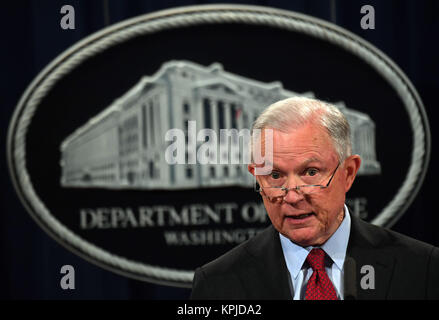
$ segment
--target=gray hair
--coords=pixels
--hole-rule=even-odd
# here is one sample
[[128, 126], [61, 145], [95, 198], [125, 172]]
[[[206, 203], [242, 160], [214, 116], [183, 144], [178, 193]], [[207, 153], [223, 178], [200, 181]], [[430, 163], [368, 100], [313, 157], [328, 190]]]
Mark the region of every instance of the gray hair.
[[264, 110], [254, 122], [252, 128], [252, 136], [255, 129], [259, 129], [270, 128], [279, 130], [285, 132], [298, 128], [308, 123], [315, 123], [326, 129], [341, 162], [351, 155], [352, 149], [350, 135], [350, 127], [346, 118], [340, 110], [335, 106], [319, 100], [303, 97], [292, 97], [274, 103]]

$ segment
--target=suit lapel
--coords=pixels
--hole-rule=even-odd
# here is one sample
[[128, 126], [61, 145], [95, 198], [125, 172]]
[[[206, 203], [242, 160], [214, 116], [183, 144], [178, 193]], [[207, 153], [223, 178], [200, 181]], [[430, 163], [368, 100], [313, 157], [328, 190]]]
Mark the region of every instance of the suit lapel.
[[261, 237], [256, 241], [251, 241], [246, 248], [246, 250], [250, 258], [250, 262], [249, 266], [246, 270], [245, 274], [239, 275], [245, 279], [242, 285], [252, 283], [246, 289], [252, 299], [273, 299], [277, 300], [292, 299], [291, 289], [289, 283], [288, 271], [283, 254], [278, 233], [273, 226], [271, 226], [258, 236]]
[[356, 263], [356, 284], [358, 299], [375, 299], [379, 300], [386, 299], [388, 292], [395, 262], [393, 257], [379, 245], [383, 241], [381, 233], [376, 232], [375, 228], [362, 221], [358, 218], [352, 216], [351, 230], [347, 252], [347, 256], [353, 258]]

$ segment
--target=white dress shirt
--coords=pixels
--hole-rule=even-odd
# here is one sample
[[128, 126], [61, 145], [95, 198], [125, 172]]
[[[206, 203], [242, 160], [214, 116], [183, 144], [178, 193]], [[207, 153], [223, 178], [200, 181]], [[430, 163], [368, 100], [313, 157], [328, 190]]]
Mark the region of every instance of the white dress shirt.
[[[332, 260], [326, 265], [325, 269], [336, 290], [337, 295], [340, 300], [344, 299], [343, 284], [343, 269], [350, 232], [351, 224], [351, 220], [347, 206], [344, 204], [345, 215], [343, 221], [335, 232], [321, 247]], [[291, 282], [291, 286], [293, 290], [293, 300], [300, 300], [304, 299], [307, 283], [313, 272], [312, 268], [304, 263], [308, 254], [314, 247], [302, 247], [296, 244], [281, 234], [279, 234], [282, 248], [287, 267], [290, 275]]]

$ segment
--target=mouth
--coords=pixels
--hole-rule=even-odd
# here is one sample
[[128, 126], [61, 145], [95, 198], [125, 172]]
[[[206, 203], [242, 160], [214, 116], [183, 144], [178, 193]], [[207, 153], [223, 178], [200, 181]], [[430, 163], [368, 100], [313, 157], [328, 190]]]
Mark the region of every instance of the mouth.
[[310, 212], [310, 213], [291, 215], [286, 215], [285, 218], [290, 219], [297, 220], [299, 221], [304, 220], [316, 214], [314, 212]]

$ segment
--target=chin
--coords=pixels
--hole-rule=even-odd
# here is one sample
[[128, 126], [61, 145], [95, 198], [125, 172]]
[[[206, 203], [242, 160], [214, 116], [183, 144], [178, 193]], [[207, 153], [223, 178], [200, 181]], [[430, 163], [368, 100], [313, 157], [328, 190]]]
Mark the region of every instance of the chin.
[[304, 229], [288, 230], [284, 235], [297, 244], [304, 247], [315, 245], [318, 245], [318, 238], [316, 234], [315, 230], [312, 230], [314, 228], [302, 228]]

